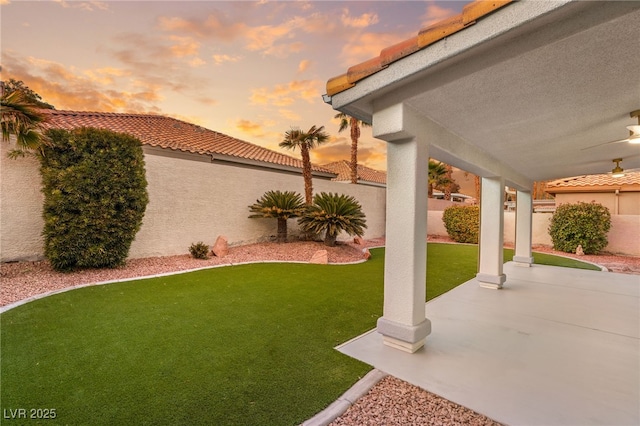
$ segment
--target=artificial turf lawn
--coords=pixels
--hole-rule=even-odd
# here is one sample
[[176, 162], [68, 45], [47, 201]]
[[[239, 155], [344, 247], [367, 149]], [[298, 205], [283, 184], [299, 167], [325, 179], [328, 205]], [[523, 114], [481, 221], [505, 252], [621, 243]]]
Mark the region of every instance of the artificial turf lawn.
[[[2, 314], [1, 369], [2, 413], [18, 409], [55, 409], [56, 418], [46, 424], [204, 424], [263, 425], [299, 424], [331, 403], [371, 368], [334, 350], [334, 346], [373, 328], [382, 311], [384, 249], [373, 249], [371, 261], [354, 265], [255, 264], [220, 268], [151, 279], [83, 288], [38, 300]], [[478, 246], [429, 244], [428, 300], [475, 276]], [[544, 255], [541, 261], [566, 263], [567, 259]], [[20, 424], [3, 416], [2, 424]]]

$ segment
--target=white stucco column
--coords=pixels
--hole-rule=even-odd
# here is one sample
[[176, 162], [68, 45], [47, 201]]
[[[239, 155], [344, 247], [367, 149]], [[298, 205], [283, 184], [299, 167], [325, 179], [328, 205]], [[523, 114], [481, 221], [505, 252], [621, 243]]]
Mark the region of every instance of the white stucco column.
[[[426, 337], [431, 332], [431, 323], [425, 316], [426, 284], [427, 189], [428, 185], [428, 145], [423, 138], [411, 134], [406, 129], [415, 130], [407, 125], [407, 115], [411, 116], [411, 112], [399, 105], [374, 116], [374, 135], [389, 142], [387, 146], [387, 207], [386, 244], [384, 282], [384, 301], [383, 316], [377, 321], [377, 331], [383, 335], [384, 344], [408, 352], [413, 353], [424, 345]], [[384, 131], [387, 129], [401, 129], [398, 131]], [[415, 117], [410, 121], [415, 122]]]
[[501, 288], [507, 277], [503, 273], [504, 257], [503, 253], [504, 207], [504, 189], [505, 183], [502, 177], [483, 178], [481, 185], [479, 253], [479, 271], [476, 277], [482, 287], [497, 289]]
[[533, 205], [531, 192], [520, 191], [518, 190], [516, 196], [516, 219], [515, 242], [515, 251], [513, 261], [519, 266], [529, 267], [533, 264], [532, 249], [532, 223]]

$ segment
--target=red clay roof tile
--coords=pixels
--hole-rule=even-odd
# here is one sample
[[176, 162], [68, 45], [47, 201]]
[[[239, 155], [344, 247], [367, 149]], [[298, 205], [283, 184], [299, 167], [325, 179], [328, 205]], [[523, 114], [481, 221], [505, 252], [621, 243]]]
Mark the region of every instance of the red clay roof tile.
[[619, 188], [633, 186], [640, 190], [640, 172], [626, 172], [624, 177], [613, 178], [610, 174], [588, 175], [559, 179], [547, 183], [546, 188], [547, 192], [553, 193], [558, 189], [567, 190], [571, 188], [579, 188], [583, 190], [591, 187], [595, 191], [604, 187], [608, 188], [613, 187]]
[[[48, 117], [47, 128], [59, 128], [69, 130], [82, 127], [90, 127], [101, 128], [133, 135], [146, 145], [193, 153], [209, 155], [222, 155], [302, 169], [302, 161], [296, 158], [267, 149], [200, 126], [165, 116], [145, 114], [90, 112], [50, 110], [42, 110]], [[320, 172], [333, 173], [329, 170], [312, 164], [312, 170]]]
[[[359, 180], [382, 184], [386, 184], [386, 173], [384, 172], [369, 168], [365, 166], [358, 164], [358, 176]], [[323, 165], [323, 167], [332, 171], [338, 175], [338, 176], [332, 180], [338, 181], [350, 181], [351, 177], [351, 172], [350, 163], [345, 160], [338, 161]]]
[[353, 87], [359, 81], [385, 68], [391, 63], [403, 58], [473, 24], [479, 19], [513, 2], [513, 0], [497, 0], [493, 1], [483, 0], [476, 0], [463, 7], [463, 12], [420, 30], [417, 36], [382, 50], [379, 56], [349, 68], [347, 73], [329, 79], [326, 86], [327, 95], [332, 96]]

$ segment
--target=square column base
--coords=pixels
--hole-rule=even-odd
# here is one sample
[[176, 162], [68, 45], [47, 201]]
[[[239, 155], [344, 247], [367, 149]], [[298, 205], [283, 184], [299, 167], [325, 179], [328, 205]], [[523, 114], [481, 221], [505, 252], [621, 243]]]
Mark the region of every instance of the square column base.
[[514, 256], [513, 258], [513, 262], [518, 266], [525, 267], [530, 267], [534, 262], [534, 261], [533, 257], [518, 256]]
[[406, 342], [386, 336], [383, 336], [383, 344], [390, 347], [409, 353], [413, 353], [425, 345], [426, 339], [421, 339], [420, 341], [413, 343]]
[[495, 289], [502, 289], [503, 285], [506, 280], [506, 274], [494, 275], [483, 273], [479, 273], [475, 276], [479, 282], [479, 285], [484, 288]]
[[424, 345], [427, 337], [431, 331], [431, 324], [430, 320], [426, 319], [417, 325], [413, 326], [408, 325], [388, 320], [383, 317], [378, 319], [377, 324], [377, 331], [384, 336], [382, 342], [386, 345], [406, 352], [413, 353]]

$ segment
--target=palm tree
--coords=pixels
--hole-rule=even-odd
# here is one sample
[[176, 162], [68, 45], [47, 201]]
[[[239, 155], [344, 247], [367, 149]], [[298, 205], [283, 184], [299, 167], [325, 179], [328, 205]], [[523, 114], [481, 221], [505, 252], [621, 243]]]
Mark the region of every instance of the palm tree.
[[26, 152], [41, 149], [45, 139], [41, 132], [41, 126], [46, 120], [46, 116], [38, 110], [38, 106], [29, 99], [23, 91], [18, 90], [2, 95], [0, 99], [1, 107], [1, 119], [2, 137], [3, 141], [9, 141], [12, 134], [16, 137], [16, 141], [17, 149], [10, 151], [9, 156], [13, 158], [24, 155]]
[[351, 158], [350, 162], [351, 176], [351, 184], [357, 184], [358, 178], [357, 168], [358, 160], [357, 162], [358, 142], [360, 135], [360, 127], [370, 127], [370, 124], [349, 116], [343, 113], [338, 113], [333, 117], [340, 120], [339, 132], [343, 131], [348, 127], [350, 128], [351, 146]]
[[366, 227], [366, 223], [365, 216], [359, 203], [354, 197], [342, 194], [336, 194], [323, 192], [314, 196], [313, 205], [308, 207], [306, 212], [298, 221], [302, 230], [306, 232], [318, 234], [325, 232], [324, 244], [328, 246], [335, 246], [338, 234], [343, 231], [352, 236], [362, 236]]
[[292, 191], [282, 192], [278, 190], [274, 191], [268, 191], [252, 205], [248, 207], [253, 214], [248, 218], [276, 218], [278, 227], [277, 234], [277, 242], [286, 242], [287, 238], [287, 219], [301, 216], [305, 208], [301, 195]]
[[450, 181], [447, 177], [447, 170], [446, 166], [442, 163], [429, 160], [428, 183], [428, 197], [433, 199], [433, 193], [434, 187], [438, 186], [438, 187], [446, 185], [450, 183]]
[[329, 135], [324, 131], [324, 125], [317, 128], [314, 124], [306, 133], [297, 128], [293, 128], [285, 133], [284, 139], [278, 146], [293, 150], [299, 147], [303, 164], [303, 175], [305, 190], [305, 201], [307, 205], [312, 205], [312, 173], [310, 157], [310, 150], [328, 141]]

